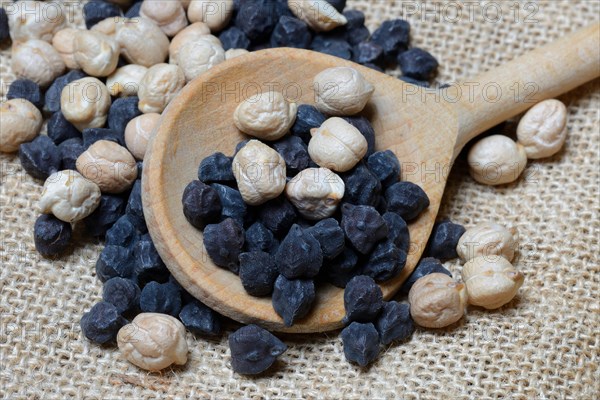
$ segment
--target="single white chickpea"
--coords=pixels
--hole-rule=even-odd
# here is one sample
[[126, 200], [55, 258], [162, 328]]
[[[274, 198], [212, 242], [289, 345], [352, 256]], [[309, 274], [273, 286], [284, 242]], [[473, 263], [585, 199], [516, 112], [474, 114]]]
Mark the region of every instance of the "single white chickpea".
[[41, 212], [46, 214], [51, 213], [57, 218], [63, 221], [72, 223], [83, 219], [91, 214], [99, 205], [101, 198], [101, 192], [99, 187], [76, 171], [69, 170], [55, 172], [46, 179], [39, 203], [39, 207]]
[[297, 113], [297, 107], [296, 103], [288, 102], [281, 92], [270, 91], [258, 94], [251, 97], [239, 104], [234, 113], [234, 123], [239, 130], [247, 134], [263, 140], [273, 141], [283, 137], [289, 130], [295, 121]]
[[281, 155], [271, 148], [258, 140], [250, 140], [236, 155], [233, 160], [233, 171], [240, 192], [243, 199], [247, 204], [254, 205], [259, 205], [277, 197], [284, 191], [286, 183], [286, 165]]
[[472, 259], [463, 266], [462, 277], [467, 289], [469, 302], [470, 304], [483, 307], [487, 309], [496, 309], [510, 302], [514, 297], [524, 281], [524, 275], [513, 267], [509, 261], [502, 257], [488, 257], [483, 256]]
[[137, 177], [137, 167], [135, 159], [127, 149], [114, 142], [106, 140], [99, 140], [93, 144], [76, 159], [76, 169], [86, 178], [97, 184], [103, 193], [121, 193], [132, 187]]
[[16, 76], [29, 79], [44, 87], [49, 85], [59, 76], [63, 73], [66, 68], [61, 56], [52, 45], [45, 41], [41, 40], [30, 40], [23, 43], [14, 43], [12, 49], [12, 69]]
[[149, 69], [143, 66], [134, 64], [128, 64], [118, 69], [107, 78], [106, 84], [111, 95], [115, 97], [119, 96], [124, 97], [137, 95], [142, 79], [148, 70]]
[[468, 154], [469, 171], [471, 176], [479, 183], [490, 185], [499, 185], [513, 182], [517, 180], [526, 167], [527, 162], [527, 158], [524, 147], [520, 144], [503, 135], [492, 135], [477, 142], [471, 149]]
[[126, 60], [130, 63], [149, 67], [164, 62], [168, 56], [169, 46], [169, 39], [159, 27], [152, 21], [146, 18], [140, 17], [117, 26], [116, 39], [121, 48], [121, 53]]
[[43, 120], [42, 115], [38, 109], [33, 104], [26, 100], [22, 99], [14, 99], [3, 102], [0, 102], [0, 124], [1, 128], [0, 141], [0, 152], [14, 152], [18, 150], [20, 145], [31, 141], [37, 137], [41, 129]]
[[249, 53], [249, 51], [245, 49], [230, 49], [225, 52], [225, 59], [228, 60], [244, 55]]
[[143, 161], [150, 138], [160, 119], [161, 115], [156, 113], [147, 113], [134, 118], [127, 125], [125, 131], [125, 141], [127, 148], [136, 159]]
[[61, 93], [61, 110], [65, 118], [75, 126], [78, 130], [82, 131], [87, 128], [100, 128], [104, 126], [106, 122], [108, 113], [111, 103], [110, 93], [104, 84], [96, 78], [91, 77], [87, 77], [72, 82], [65, 86]]
[[174, 36], [188, 25], [188, 21], [186, 17], [186, 13], [180, 1], [166, 0], [154, 0], [150, 1], [144, 1], [140, 9], [140, 16], [147, 18], [155, 22], [156, 24], [167, 36], [172, 37]]
[[66, 12], [61, 2], [50, 2], [28, 1], [18, 1], [6, 7], [7, 14], [11, 39], [15, 42], [25, 42], [29, 40], [42, 40], [50, 43], [55, 33], [62, 29], [65, 25], [65, 18]]
[[150, 67], [142, 79], [138, 93], [139, 101], [138, 108], [143, 113], [162, 113], [171, 100], [176, 96], [185, 85], [186, 81], [183, 70], [179, 66], [162, 63]]
[[212, 32], [217, 32], [225, 28], [231, 19], [234, 9], [233, 0], [192, 0], [189, 5], [187, 12], [188, 19], [192, 22], [205, 22]]
[[307, 168], [299, 173], [286, 184], [285, 192], [287, 197], [303, 217], [310, 220], [320, 220], [332, 216], [335, 212], [344, 195], [345, 189], [345, 184], [341, 178], [330, 170], [325, 168]]
[[343, 119], [338, 117], [333, 117], [328, 119], [318, 128], [314, 128], [310, 131], [312, 136], [308, 146], [308, 151], [311, 158], [315, 163], [322, 167], [330, 169], [337, 172], [344, 172], [353, 168], [365, 155], [368, 149], [368, 144], [365, 138], [358, 129]]
[[188, 26], [178, 33], [171, 41], [169, 48], [169, 63], [173, 64], [177, 64], [177, 56], [182, 46], [187, 43], [195, 41], [206, 36], [211, 36], [211, 41], [215, 39], [214, 43], [221, 46], [220, 40], [210, 34], [210, 30], [207, 25], [202, 22], [197, 22]]
[[316, 96], [316, 107], [322, 112], [334, 116], [347, 116], [356, 114], [363, 110], [369, 100], [374, 92], [374, 88], [357, 70], [347, 67], [335, 67], [324, 70], [314, 77], [313, 84]]
[[113, 73], [117, 66], [119, 58], [120, 48], [117, 42], [111, 37], [99, 32], [93, 31], [82, 30], [77, 32], [74, 39], [74, 56], [76, 61], [88, 75], [98, 77], [105, 77]]
[[507, 228], [501, 225], [490, 222], [484, 222], [466, 230], [466, 231], [460, 238], [457, 245], [457, 252], [460, 258], [465, 262], [477, 257], [483, 256], [485, 257], [502, 256], [510, 262], [514, 257], [515, 251], [517, 247], [517, 239], [518, 233], [516, 227]]
[[288, 0], [288, 7], [295, 16], [305, 22], [314, 30], [318, 32], [323, 31], [329, 31], [339, 26], [347, 24], [347, 20], [345, 16], [337, 11], [330, 3], [325, 0]]
[[170, 315], [155, 313], [140, 313], [130, 323], [122, 327], [117, 334], [117, 343], [119, 349], [127, 360], [138, 367], [150, 371], [158, 371], [173, 364], [184, 365], [187, 361], [188, 347], [185, 336], [185, 328], [181, 322]]
[[408, 300], [410, 304], [410, 311], [414, 321], [422, 327], [431, 328], [440, 328], [448, 326], [460, 320], [464, 314], [465, 309], [468, 299], [467, 291], [464, 284], [455, 281], [447, 275], [442, 273], [432, 273], [421, 278], [416, 281], [409, 291]]
[[518, 141], [524, 148], [526, 154], [529, 159], [538, 159], [552, 156], [558, 152], [562, 147], [566, 139], [567, 133], [567, 108], [563, 103], [555, 99], [551, 99], [540, 102], [533, 107], [523, 116], [518, 125], [517, 130], [517, 137]]
[[74, 52], [75, 52], [74, 45], [74, 40], [77, 33], [79, 29], [69, 28], [65, 28], [60, 30], [56, 33], [52, 39], [52, 44], [55, 49], [60, 55], [67, 68], [72, 69], [80, 69], [79, 65], [75, 59]]
[[187, 43], [183, 45], [177, 57], [177, 64], [181, 67], [188, 82], [194, 79], [214, 66], [225, 61], [225, 53], [222, 47], [209, 42], [209, 41], [200, 39], [196, 41]]

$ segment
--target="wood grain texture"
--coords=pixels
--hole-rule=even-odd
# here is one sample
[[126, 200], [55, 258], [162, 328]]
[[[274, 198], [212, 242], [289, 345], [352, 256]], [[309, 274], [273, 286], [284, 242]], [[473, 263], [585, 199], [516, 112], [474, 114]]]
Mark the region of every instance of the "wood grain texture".
[[[391, 149], [398, 157], [403, 166], [402, 178], [420, 185], [430, 197], [431, 205], [416, 221], [410, 224], [411, 246], [406, 266], [400, 275], [381, 285], [385, 298], [390, 298], [414, 268], [423, 251], [437, 214], [448, 174], [455, 155], [466, 142], [457, 138], [473, 137], [485, 129], [486, 117], [478, 113], [476, 104], [465, 114], [465, 105], [461, 103], [461, 124], [465, 129], [459, 131], [459, 108], [456, 102], [445, 101], [438, 91], [418, 88], [386, 75], [341, 59], [305, 50], [280, 48], [251, 53], [219, 65], [190, 83], [165, 111], [146, 155], [143, 176], [143, 198], [145, 215], [150, 233], [159, 252], [171, 272], [186, 290], [215, 310], [241, 323], [256, 323], [271, 330], [286, 332], [319, 332], [341, 328], [344, 314], [343, 290], [329, 285], [318, 285], [315, 307], [307, 317], [288, 328], [274, 311], [269, 298], [255, 298], [246, 294], [238, 277], [230, 272], [215, 266], [205, 252], [201, 233], [187, 222], [182, 212], [181, 197], [185, 186], [197, 176], [197, 169], [201, 160], [217, 150], [231, 156], [237, 143], [246, 137], [234, 127], [232, 114], [240, 102], [258, 92], [277, 90], [298, 103], [314, 104], [313, 77], [324, 69], [336, 66], [351, 66], [360, 71], [375, 88], [374, 95], [362, 114], [371, 120], [377, 135], [377, 149]], [[517, 114], [522, 106], [515, 106], [501, 115], [505, 119]], [[590, 57], [588, 68], [593, 71], [598, 62]], [[468, 115], [473, 116], [480, 128], [473, 127]], [[497, 110], [486, 103], [487, 113]], [[558, 94], [553, 85], [552, 96]], [[487, 115], [490, 120], [498, 117]]]

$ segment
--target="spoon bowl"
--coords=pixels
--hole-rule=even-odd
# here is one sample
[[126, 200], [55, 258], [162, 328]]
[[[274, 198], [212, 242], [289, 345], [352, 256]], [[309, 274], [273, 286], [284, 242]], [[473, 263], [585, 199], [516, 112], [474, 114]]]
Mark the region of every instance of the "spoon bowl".
[[[421, 256], [436, 218], [448, 174], [455, 156], [465, 143], [477, 134], [531, 106], [503, 99], [493, 104], [472, 105], [473, 99], [455, 101], [461, 86], [455, 85], [444, 92], [420, 88], [371, 69], [334, 57], [305, 50], [279, 48], [250, 53], [216, 66], [188, 84], [166, 109], [145, 156], [143, 178], [143, 204], [148, 228], [157, 249], [173, 276], [191, 294], [216, 311], [242, 323], [255, 323], [274, 331], [291, 332], [320, 332], [341, 328], [344, 315], [343, 289], [326, 284], [317, 285], [317, 298], [311, 313], [288, 328], [273, 309], [270, 297], [258, 298], [247, 295], [238, 276], [213, 264], [205, 251], [202, 232], [190, 225], [183, 215], [181, 199], [186, 185], [197, 177], [198, 167], [202, 159], [218, 151], [231, 156], [237, 143], [248, 137], [237, 130], [233, 122], [233, 113], [239, 103], [255, 94], [271, 90], [282, 92], [288, 99], [299, 104], [314, 104], [313, 78], [325, 68], [347, 66], [357, 69], [376, 89], [362, 114], [370, 120], [376, 133], [376, 150], [390, 149], [396, 154], [402, 165], [402, 180], [411, 181], [422, 187], [430, 198], [430, 207], [409, 225], [411, 244], [406, 265], [399, 275], [381, 285], [385, 299], [390, 299], [414, 269]], [[557, 89], [544, 82], [557, 79], [556, 74], [544, 73], [539, 77], [542, 87], [538, 101], [558, 94], [597, 76], [598, 61], [588, 61], [582, 78], [581, 69], [573, 75], [557, 77], [566, 84]], [[512, 68], [505, 67], [494, 75], [506, 87], [515, 82], [514, 69], [519, 65], [538, 62], [543, 53], [520, 59]], [[594, 32], [589, 32], [578, 41], [586, 39], [585, 48], [598, 44]], [[484, 94], [476, 92], [474, 101]]]

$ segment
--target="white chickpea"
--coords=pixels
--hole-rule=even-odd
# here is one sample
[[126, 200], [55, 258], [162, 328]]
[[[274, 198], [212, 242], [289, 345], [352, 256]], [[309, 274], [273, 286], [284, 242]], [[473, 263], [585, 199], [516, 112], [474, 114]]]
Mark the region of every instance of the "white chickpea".
[[460, 238], [457, 245], [457, 252], [460, 258], [464, 261], [468, 261], [474, 258], [482, 256], [486, 257], [501, 256], [510, 262], [514, 257], [515, 251], [517, 247], [517, 237], [518, 233], [516, 228], [507, 228], [501, 225], [490, 222], [482, 222], [473, 227], [468, 229]]
[[469, 173], [479, 183], [490, 185], [500, 185], [516, 181], [524, 170], [527, 164], [527, 158], [524, 147], [520, 144], [503, 135], [492, 135], [477, 142], [471, 149], [468, 154]]
[[137, 177], [137, 167], [135, 159], [127, 149], [114, 142], [106, 140], [99, 140], [93, 144], [77, 158], [76, 163], [77, 170], [86, 178], [97, 184], [103, 193], [121, 193], [132, 187]]
[[175, 36], [180, 31], [185, 28], [188, 24], [185, 11], [180, 1], [166, 0], [152, 0], [150, 1], [144, 1], [140, 9], [140, 16], [147, 18], [155, 22], [158, 27], [169, 37]]
[[119, 349], [127, 360], [138, 367], [150, 371], [158, 371], [173, 364], [184, 365], [187, 361], [188, 347], [185, 336], [185, 328], [181, 322], [170, 315], [155, 313], [140, 313], [130, 323], [122, 327], [117, 334], [117, 343]]
[[327, 120], [318, 128], [314, 128], [310, 131], [312, 136], [308, 146], [308, 151], [311, 158], [315, 163], [322, 167], [331, 169], [337, 172], [344, 172], [353, 168], [365, 155], [368, 149], [368, 144], [365, 138], [358, 129], [343, 119], [338, 117], [332, 117]]
[[551, 99], [540, 102], [533, 107], [523, 116], [518, 125], [517, 130], [517, 137], [518, 141], [523, 147], [529, 159], [538, 159], [552, 156], [558, 152], [562, 147], [566, 139], [567, 133], [567, 108], [560, 100]]
[[288, 7], [295, 16], [308, 24], [314, 31], [329, 31], [339, 26], [347, 24], [347, 20], [345, 16], [337, 11], [330, 3], [325, 0], [288, 0]]
[[462, 318], [468, 300], [468, 296], [465, 284], [457, 282], [447, 275], [442, 273], [432, 273], [417, 280], [411, 288], [409, 292], [408, 298], [410, 305], [410, 312], [415, 322], [421, 326], [428, 328], [441, 328], [453, 324]]
[[188, 18], [191, 22], [205, 22], [212, 32], [218, 32], [227, 26], [232, 16], [234, 8], [233, 0], [192, 0], [189, 5], [187, 12]]
[[181, 67], [188, 82], [194, 79], [214, 66], [225, 61], [225, 53], [222, 47], [211, 43], [206, 40], [198, 40], [193, 42], [189, 42], [183, 45], [177, 57], [177, 64]]
[[66, 12], [61, 2], [49, 2], [31, 1], [27, 1], [19, 1], [6, 6], [11, 39], [15, 42], [24, 42], [35, 39], [45, 41], [50, 43], [54, 34], [65, 26], [65, 18]]
[[101, 192], [99, 187], [76, 171], [70, 170], [55, 172], [46, 179], [39, 203], [39, 208], [42, 213], [51, 213], [57, 218], [63, 221], [72, 223], [83, 219], [91, 214], [99, 205], [101, 198]]
[[30, 40], [23, 43], [14, 43], [12, 50], [12, 69], [16, 76], [29, 79], [44, 87], [49, 85], [59, 76], [65, 71], [65, 65], [60, 54], [56, 51], [52, 45], [45, 41], [39, 40]]
[[111, 37], [99, 32], [93, 31], [82, 30], [77, 32], [74, 39], [75, 60], [88, 75], [98, 77], [105, 77], [114, 72], [118, 64], [120, 49], [118, 43]]
[[137, 95], [141, 82], [148, 69], [144, 66], [133, 64], [128, 64], [118, 69], [107, 78], [106, 84], [111, 95], [115, 97], [120, 96], [124, 97]]
[[233, 160], [233, 171], [240, 192], [243, 199], [247, 204], [254, 205], [259, 205], [277, 197], [284, 191], [286, 183], [286, 165], [281, 155], [271, 148], [258, 140], [250, 140], [236, 155]]
[[212, 40], [216, 39], [215, 44], [221, 45], [220, 40], [210, 34], [210, 30], [207, 25], [201, 22], [197, 22], [188, 26], [178, 33], [171, 41], [169, 48], [169, 63], [173, 64], [177, 64], [177, 56], [182, 46], [187, 43], [195, 41], [206, 36], [211, 36]]
[[142, 79], [138, 93], [139, 101], [138, 108], [143, 113], [161, 113], [169, 103], [180, 91], [185, 86], [186, 80], [183, 70], [179, 66], [162, 63], [150, 67]]
[[325, 168], [307, 168], [299, 173], [287, 183], [285, 191], [286, 195], [302, 216], [310, 220], [318, 220], [330, 217], [334, 214], [338, 206], [344, 195], [345, 189], [345, 185], [342, 179], [330, 170]]
[[258, 94], [251, 97], [242, 102], [236, 109], [234, 113], [234, 123], [239, 130], [249, 135], [265, 140], [271, 141], [276, 140], [284, 136], [289, 130], [295, 121], [297, 113], [297, 105], [286, 100], [282, 93], [273, 91]]
[[369, 100], [374, 92], [374, 88], [357, 70], [347, 67], [336, 67], [327, 69], [315, 76], [313, 83], [316, 96], [316, 107], [323, 113], [335, 116], [346, 116], [356, 114], [363, 110]]
[[156, 113], [147, 113], [134, 118], [127, 125], [125, 131], [125, 141], [127, 148], [136, 159], [143, 160], [151, 136], [160, 119], [161, 115]]
[[111, 100], [109, 92], [105, 85], [98, 78], [86, 77], [70, 83], [61, 91], [61, 110], [65, 118], [81, 131], [86, 128], [100, 128], [105, 125], [109, 108], [111, 104]]
[[79, 65], [75, 59], [74, 53], [75, 51], [74, 46], [74, 42], [75, 36], [78, 30], [73, 28], [65, 28], [60, 30], [56, 33], [52, 39], [52, 44], [55, 49], [59, 53], [63, 60], [67, 68], [72, 69], [80, 69]]
[[225, 52], [225, 59], [228, 60], [244, 55], [249, 53], [249, 51], [245, 49], [230, 49]]
[[127, 23], [134, 23], [133, 21], [127, 18], [121, 17], [111, 17], [103, 20], [97, 23], [90, 28], [90, 31], [94, 31], [99, 32], [111, 37], [115, 38], [115, 36], [119, 27]]
[[191, 0], [180, 0], [181, 3], [185, 11], [186, 9], [186, 12], [189, 7]]
[[164, 62], [168, 56], [169, 46], [169, 39], [157, 25], [149, 19], [140, 17], [123, 24], [117, 25], [116, 39], [121, 48], [121, 53], [126, 60], [130, 63], [149, 67]]
[[467, 289], [469, 302], [470, 304], [483, 307], [487, 309], [496, 309], [510, 302], [514, 297], [524, 281], [524, 275], [513, 267], [509, 261], [502, 257], [496, 257], [490, 258], [482, 256], [471, 260], [464, 265], [462, 272], [462, 277]]
[[32, 141], [39, 133], [41, 129], [43, 120], [40, 111], [33, 104], [26, 100], [22, 99], [13, 99], [4, 102], [0, 102], [0, 124], [1, 128], [0, 141], [0, 152], [16, 152], [19, 148], [20, 144]]

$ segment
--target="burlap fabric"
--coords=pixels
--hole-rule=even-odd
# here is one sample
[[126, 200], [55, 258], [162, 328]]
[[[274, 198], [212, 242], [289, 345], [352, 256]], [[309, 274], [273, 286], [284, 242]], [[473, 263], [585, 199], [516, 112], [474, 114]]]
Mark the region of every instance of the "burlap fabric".
[[[102, 246], [79, 235], [72, 254], [53, 261], [37, 256], [31, 239], [41, 184], [24, 174], [15, 155], [0, 155], [0, 286], [0, 397], [11, 399], [46, 399], [89, 398], [93, 399], [192, 398], [363, 399], [424, 398], [598, 399], [600, 394], [599, 349], [600, 303], [599, 242], [600, 128], [599, 123], [600, 89], [598, 79], [560, 98], [569, 106], [569, 137], [564, 150], [552, 158], [531, 163], [519, 182], [497, 188], [478, 185], [468, 176], [463, 155], [453, 168], [440, 215], [469, 226], [485, 219], [518, 226], [521, 241], [516, 265], [527, 278], [516, 300], [493, 313], [471, 308], [466, 318], [453, 328], [439, 331], [417, 330], [409, 342], [388, 347], [371, 367], [363, 371], [346, 362], [337, 332], [322, 335], [283, 337], [290, 348], [270, 374], [254, 378], [240, 377], [231, 371], [226, 337], [232, 326], [220, 339], [210, 340], [188, 336], [191, 349], [188, 365], [158, 374], [145, 373], [122, 359], [114, 348], [93, 345], [82, 337], [78, 323], [81, 315], [101, 298], [101, 285], [94, 275], [95, 260]], [[413, 44], [430, 50], [441, 62], [439, 82], [470, 77], [599, 19], [599, 1], [520, 3], [462, 3], [462, 12], [456, 17], [456, 4], [348, 0], [348, 7], [365, 10], [371, 30], [385, 19], [403, 15], [411, 21]], [[3, 85], [12, 80], [9, 49], [2, 50], [1, 77]], [[458, 262], [447, 265], [457, 277], [461, 268]]]

